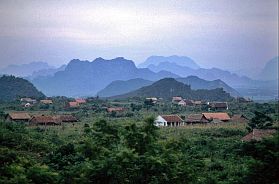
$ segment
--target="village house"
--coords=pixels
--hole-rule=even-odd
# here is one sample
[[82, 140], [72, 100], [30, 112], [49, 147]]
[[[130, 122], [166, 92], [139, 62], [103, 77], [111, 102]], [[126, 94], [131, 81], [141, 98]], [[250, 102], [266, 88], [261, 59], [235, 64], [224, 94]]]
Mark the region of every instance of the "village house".
[[155, 119], [154, 124], [155, 122], [155, 126], [169, 126], [173, 127], [182, 126], [184, 125], [184, 121], [177, 115], [160, 115]]
[[148, 97], [150, 98], [146, 98], [145, 100], [149, 100], [150, 101], [154, 104], [156, 104], [158, 101], [159, 100], [155, 97]]
[[82, 104], [86, 103], [86, 100], [81, 98], [79, 98], [75, 99], [76, 102], [80, 104]]
[[6, 121], [11, 122], [23, 122], [27, 123], [31, 118], [31, 117], [28, 113], [24, 112], [13, 112], [9, 113], [6, 117]]
[[232, 116], [231, 119], [234, 123], [235, 122], [248, 123], [249, 121], [247, 117], [242, 114], [236, 114]]
[[184, 100], [187, 106], [193, 106], [194, 105], [192, 100]]
[[45, 105], [49, 104], [53, 104], [53, 101], [51, 100], [40, 100], [40, 103], [47, 104]]
[[182, 100], [178, 102], [178, 105], [182, 106], [186, 106], [187, 105], [185, 101], [183, 100]]
[[172, 97], [172, 101], [173, 103], [177, 103], [181, 101], [182, 100], [184, 99], [182, 97], [174, 96], [176, 97]]
[[75, 108], [79, 107], [79, 103], [75, 101], [71, 102], [68, 103], [69, 107], [74, 108]]
[[204, 123], [209, 123], [209, 120], [207, 119], [206, 118], [203, 114], [191, 114], [187, 116], [186, 121], [187, 124], [191, 124]]
[[220, 110], [220, 111], [224, 110], [228, 110], [229, 109], [228, 106], [227, 102], [208, 102], [209, 110]]
[[123, 112], [124, 110], [124, 108], [122, 107], [112, 107], [105, 109], [108, 110], [106, 111], [110, 113], [115, 112]]
[[22, 102], [26, 102], [32, 104], [36, 103], [37, 101], [37, 100], [30, 98], [21, 98], [20, 101]]
[[208, 121], [212, 121], [216, 119], [217, 120], [221, 120], [219, 121], [225, 122], [229, 121], [231, 119], [229, 115], [227, 113], [223, 113], [219, 112], [217, 113], [202, 113], [204, 116]]
[[24, 104], [24, 108], [25, 106], [27, 108], [32, 106], [32, 104], [28, 103]]
[[256, 141], [260, 141], [264, 138], [270, 137], [274, 135], [276, 132], [276, 130], [274, 129], [253, 129], [252, 132], [251, 132], [242, 138], [241, 140], [245, 142]]
[[253, 101], [249, 98], [239, 97], [238, 97], [236, 99], [238, 103], [249, 103]]
[[29, 124], [32, 125], [59, 125], [59, 122], [56, 122], [54, 118], [52, 116], [44, 115], [39, 115], [37, 116], [33, 116], [31, 119]]
[[192, 103], [195, 105], [203, 105], [202, 101], [193, 101]]

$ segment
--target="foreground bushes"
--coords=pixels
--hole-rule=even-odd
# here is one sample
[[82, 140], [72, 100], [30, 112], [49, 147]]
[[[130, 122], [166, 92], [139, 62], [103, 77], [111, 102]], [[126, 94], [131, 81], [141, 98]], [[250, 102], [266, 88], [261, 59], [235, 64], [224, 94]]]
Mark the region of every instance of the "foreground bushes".
[[43, 130], [29, 129], [21, 125], [0, 123], [0, 183], [278, 183], [278, 145], [278, 137], [261, 142], [243, 143], [239, 141], [246, 131], [225, 128], [203, 129], [184, 129], [177, 130], [173, 129], [167, 133], [153, 126], [153, 119], [148, 119], [144, 122], [134, 123], [130, 122], [126, 123], [99, 121], [92, 125], [88, 124], [83, 127], [84, 132], [81, 136], [77, 134], [67, 138]]

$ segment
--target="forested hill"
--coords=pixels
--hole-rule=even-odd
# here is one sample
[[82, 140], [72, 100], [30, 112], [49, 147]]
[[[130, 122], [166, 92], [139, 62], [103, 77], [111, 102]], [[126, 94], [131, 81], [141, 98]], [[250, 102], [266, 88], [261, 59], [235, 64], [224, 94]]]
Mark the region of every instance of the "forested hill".
[[0, 77], [0, 101], [11, 101], [15, 100], [20, 97], [26, 97], [41, 98], [46, 96], [43, 93], [38, 91], [33, 85], [33, 84], [26, 80], [21, 78], [12, 76], [8, 76], [4, 75], [5, 76]]
[[229, 101], [233, 99], [230, 95], [230, 94], [226, 92], [221, 88], [220, 88], [209, 90], [204, 89], [192, 90], [189, 85], [184, 84], [181, 82], [179, 82], [172, 78], [166, 78], [160, 80], [156, 82], [151, 85], [143, 87], [137, 90], [122, 95], [111, 97], [113, 98], [117, 98], [138, 97], [158, 97], [166, 99], [170, 99], [174, 96], [180, 96], [186, 99], [200, 100], [219, 101]]

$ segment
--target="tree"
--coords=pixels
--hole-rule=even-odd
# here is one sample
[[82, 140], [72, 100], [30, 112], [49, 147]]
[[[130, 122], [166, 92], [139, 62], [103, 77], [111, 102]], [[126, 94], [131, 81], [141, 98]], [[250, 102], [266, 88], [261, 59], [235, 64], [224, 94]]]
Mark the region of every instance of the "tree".
[[254, 113], [255, 115], [250, 121], [248, 124], [249, 127], [246, 128], [250, 131], [252, 131], [254, 129], [264, 129], [273, 125], [273, 121], [272, 118], [271, 118], [263, 113], [258, 111], [255, 111]]

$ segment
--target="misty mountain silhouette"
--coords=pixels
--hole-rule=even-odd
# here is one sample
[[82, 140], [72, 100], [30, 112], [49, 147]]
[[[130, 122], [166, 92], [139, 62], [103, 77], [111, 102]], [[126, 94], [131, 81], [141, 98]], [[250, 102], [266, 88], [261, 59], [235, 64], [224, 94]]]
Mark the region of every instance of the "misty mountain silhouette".
[[48, 95], [54, 95], [77, 96], [91, 96], [96, 95], [97, 92], [105, 87], [113, 81], [118, 80], [127, 80], [137, 78], [142, 78], [142, 79], [155, 81], [167, 77], [172, 77], [177, 78], [179, 76], [166, 71], [161, 71], [157, 73], [153, 72], [146, 68], [139, 69], [135, 65], [133, 61], [126, 59], [122, 57], [120, 57], [110, 60], [106, 60], [102, 58], [97, 58], [92, 62], [75, 59], [69, 62], [64, 71], [60, 71], [54, 74], [54, 76], [42, 77], [36, 78], [32, 81], [37, 88], [41, 90]]
[[188, 67], [193, 69], [197, 69], [200, 68], [198, 64], [196, 63], [190, 58], [186, 56], [181, 56], [173, 55], [171, 56], [166, 56], [168, 57], [160, 56], [151, 56], [146, 59], [146, 61], [138, 65], [138, 67], [145, 68], [149, 66], [150, 65], [156, 65], [154, 66], [161, 64], [159, 63], [167, 62], [176, 64], [180, 66], [183, 66]]

